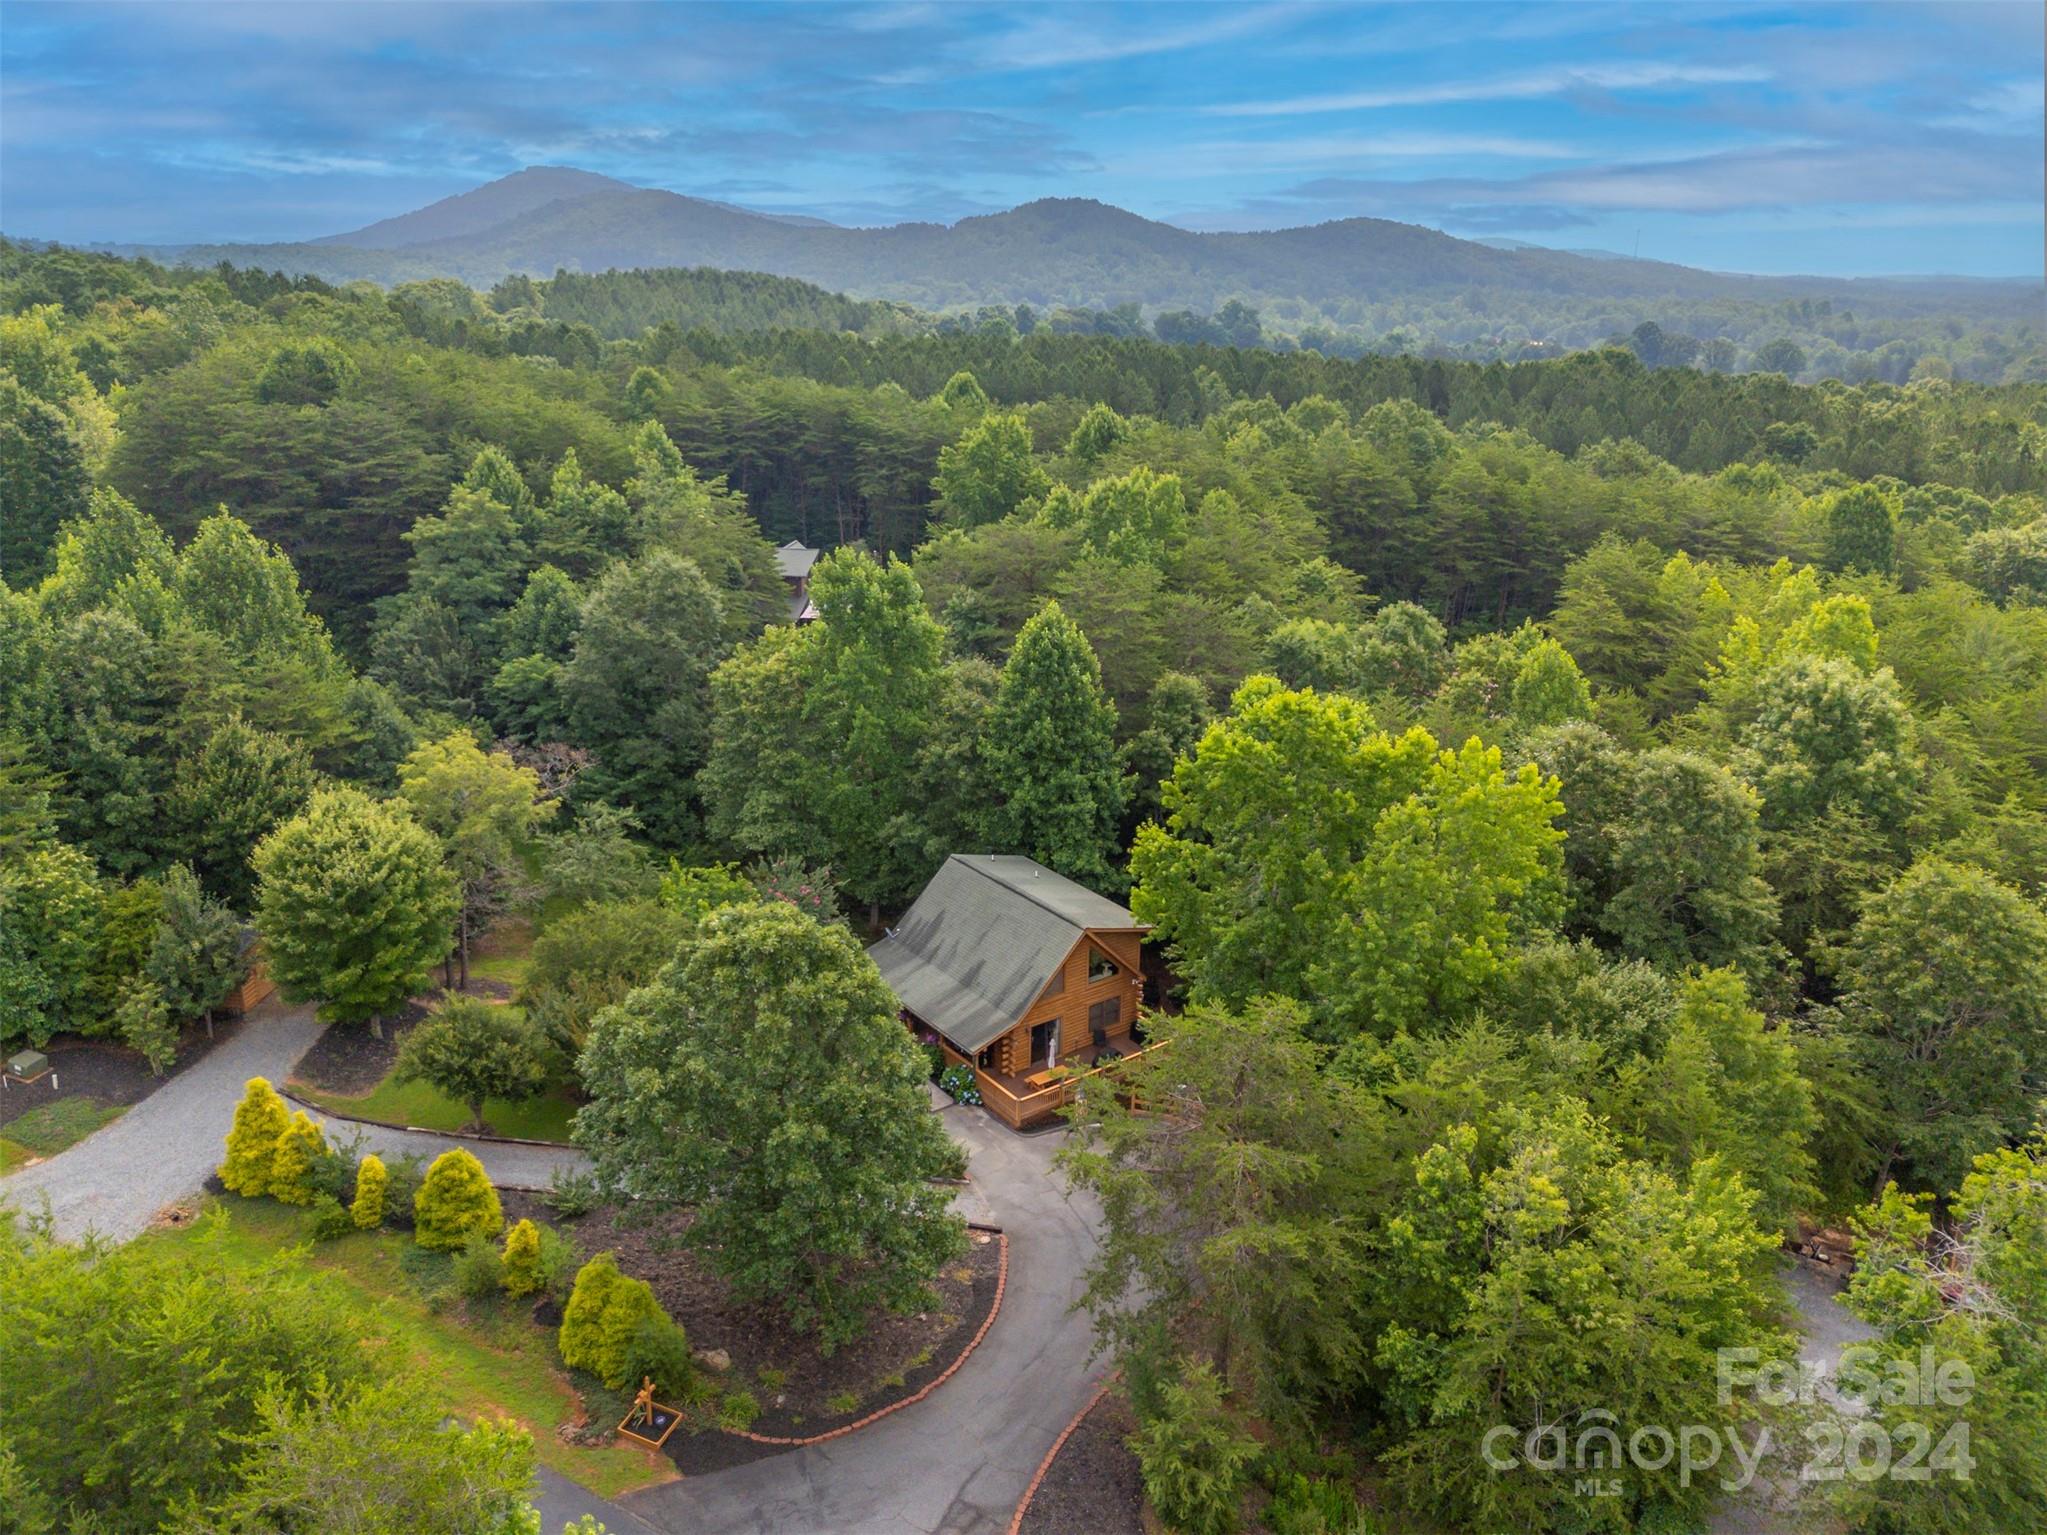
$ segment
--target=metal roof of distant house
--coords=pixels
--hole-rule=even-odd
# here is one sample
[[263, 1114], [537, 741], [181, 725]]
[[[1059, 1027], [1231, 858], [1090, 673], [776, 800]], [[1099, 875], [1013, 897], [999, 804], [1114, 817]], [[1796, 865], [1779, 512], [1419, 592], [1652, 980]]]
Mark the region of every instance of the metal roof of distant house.
[[978, 1051], [1016, 1025], [1087, 929], [1132, 930], [1141, 926], [1126, 908], [1022, 856], [953, 854], [933, 877], [893, 932], [868, 951], [903, 1007], [937, 1030], [964, 1052]]
[[800, 581], [807, 577], [820, 556], [820, 550], [803, 545], [800, 541], [793, 540], [775, 549], [775, 553], [781, 575], [785, 580]]

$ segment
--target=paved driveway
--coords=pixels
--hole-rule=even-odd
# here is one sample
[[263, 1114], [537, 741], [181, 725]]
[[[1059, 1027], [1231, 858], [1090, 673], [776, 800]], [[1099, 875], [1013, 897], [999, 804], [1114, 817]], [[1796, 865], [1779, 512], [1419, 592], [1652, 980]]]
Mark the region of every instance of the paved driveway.
[[845, 1438], [625, 1496], [619, 1502], [652, 1525], [675, 1534], [761, 1532], [765, 1535], [905, 1535], [909, 1532], [1001, 1532], [1040, 1460], [1108, 1368], [1090, 1359], [1091, 1327], [1085, 1313], [1072, 1312], [1095, 1241], [1096, 1208], [1069, 1195], [1049, 1164], [1065, 1132], [1019, 1138], [979, 1109], [946, 1108], [946, 1126], [969, 1148], [972, 1179], [990, 1214], [1010, 1235], [1008, 1280], [1002, 1310], [980, 1346], [956, 1374], [928, 1399]]

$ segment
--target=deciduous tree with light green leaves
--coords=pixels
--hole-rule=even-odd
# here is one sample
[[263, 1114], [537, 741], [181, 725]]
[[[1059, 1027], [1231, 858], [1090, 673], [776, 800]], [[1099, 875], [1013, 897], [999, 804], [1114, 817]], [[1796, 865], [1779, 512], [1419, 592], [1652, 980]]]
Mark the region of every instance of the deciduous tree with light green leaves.
[[1133, 910], [1173, 946], [1176, 963], [1197, 994], [1238, 1006], [1266, 991], [1306, 1001], [1317, 1030], [1337, 1040], [1363, 1030], [1384, 1034], [1456, 1013], [1498, 969], [1515, 940], [1560, 915], [1562, 892], [1557, 788], [1531, 765], [1509, 777], [1496, 751], [1473, 739], [1458, 751], [1444, 751], [1421, 729], [1396, 739], [1374, 729], [1366, 706], [1343, 696], [1288, 691], [1271, 678], [1254, 678], [1237, 692], [1231, 717], [1216, 723], [1162, 791], [1168, 820], [1141, 828], [1132, 851]]
[[687, 1236], [744, 1297], [771, 1302], [830, 1348], [859, 1337], [876, 1308], [913, 1309], [926, 1302], [931, 1276], [964, 1249], [964, 1232], [945, 1192], [930, 1182], [949, 1161], [945, 1133], [925, 1101], [926, 1062], [896, 1017], [898, 1003], [847, 929], [822, 925], [785, 902], [722, 907], [705, 918], [658, 978], [597, 1018], [579, 1066], [592, 1101], [577, 1115], [576, 1132], [605, 1184], [621, 1196], [695, 1211]]
[[1616, 819], [1586, 832], [1610, 851], [1611, 894], [1596, 920], [1629, 953], [1674, 971], [1692, 965], [1734, 965], [1759, 985], [1773, 966], [1777, 899], [1762, 875], [1758, 795], [1728, 770], [1694, 754], [1662, 748], [1633, 758]]
[[318, 792], [301, 815], [283, 824], [259, 845], [254, 860], [259, 878], [256, 923], [264, 941], [270, 974], [289, 998], [316, 1002], [338, 1022], [366, 1022], [381, 1036], [381, 1018], [423, 986], [434, 964], [448, 952], [460, 895], [435, 837], [403, 813], [354, 789], [339, 788]]
[[1864, 814], [1885, 831], [1898, 829], [1909, 812], [1921, 774], [1915, 724], [1890, 668], [1866, 674], [1849, 661], [1794, 656], [1766, 671], [1757, 682], [1755, 714], [1742, 733], [1740, 762], [1762, 796], [1764, 824], [1773, 831], [1813, 821], [1838, 808]]
[[1122, 476], [1097, 481], [1080, 494], [1056, 484], [1040, 505], [1036, 519], [1053, 528], [1072, 529], [1088, 549], [1120, 564], [1157, 563], [1186, 536], [1187, 521], [1186, 501], [1180, 477], [1141, 466]]
[[[1877, 1330], [1874, 1342], [1851, 1348], [1842, 1362], [1882, 1388], [1869, 1392], [1862, 1411], [1930, 1476], [1847, 1477], [1836, 1487], [1837, 1504], [1855, 1529], [1957, 1535], [2031, 1528], [2047, 1503], [2047, 1400], [2040, 1388], [2047, 1360], [2039, 1319], [2047, 1314], [2047, 1133], [2036, 1133], [2025, 1145], [1978, 1155], [1938, 1229], [1927, 1209], [1933, 1196], [1903, 1194], [1892, 1184], [1855, 1221], [1857, 1262], [1845, 1297], [1848, 1308]], [[1936, 1374], [1929, 1381], [1922, 1372], [1930, 1354]], [[1921, 1382], [1926, 1389], [1897, 1390], [1901, 1382]]]
[[449, 1426], [444, 1401], [435, 1386], [408, 1373], [344, 1391], [317, 1380], [302, 1394], [272, 1388], [258, 1396], [255, 1425], [233, 1462], [239, 1486], [215, 1509], [167, 1527], [175, 1535], [269, 1535], [283, 1528], [306, 1535], [538, 1535], [539, 1517], [532, 1508], [535, 1457], [530, 1433], [511, 1420], [484, 1418], [466, 1426]]
[[75, 848], [59, 843], [14, 856], [0, 863], [0, 1042], [23, 1040], [38, 1048], [60, 1029], [85, 1029], [93, 1023], [90, 983], [103, 910], [101, 886], [91, 860]]
[[542, 800], [538, 775], [501, 752], [485, 752], [470, 734], [459, 732], [418, 746], [399, 767], [400, 793], [418, 821], [440, 840], [449, 868], [460, 883], [461, 902], [455, 934], [460, 986], [467, 984], [471, 941], [504, 904], [519, 869], [520, 852], [557, 808], [555, 801]]
[[952, 526], [969, 528], [1003, 520], [1027, 501], [1043, 496], [1051, 481], [1034, 459], [1031, 432], [1021, 413], [988, 414], [967, 429], [957, 441], [941, 449], [933, 488], [940, 515]]
[[1119, 884], [1117, 835], [1126, 788], [1115, 748], [1115, 709], [1102, 692], [1099, 665], [1085, 635], [1054, 601], [1024, 625], [1006, 661], [995, 699], [985, 719], [982, 755], [990, 798], [983, 827], [989, 850], [1021, 853], [1100, 892]]
[[[1789, 1344], [1764, 1322], [1773, 1307], [1763, 1264], [1780, 1240], [1749, 1216], [1750, 1191], [1710, 1157], [1677, 1174], [1621, 1155], [1608, 1131], [1574, 1099], [1531, 1113], [1511, 1113], [1497, 1142], [1469, 1123], [1450, 1124], [1413, 1162], [1399, 1194], [1376, 1214], [1366, 1244], [1372, 1266], [1404, 1277], [1370, 1297], [1364, 1309], [1390, 1447], [1382, 1458], [1395, 1498], [1413, 1512], [1457, 1528], [1551, 1530], [1574, 1527], [1585, 1506], [1568, 1470], [1551, 1474], [1526, 1465], [1504, 1474], [1474, 1449], [1490, 1428], [1505, 1427], [1509, 1448], [1527, 1445], [1530, 1432], [1563, 1424], [1572, 1443], [1598, 1424], [1624, 1444], [1642, 1427], [1699, 1424], [1725, 1432], [1746, 1421], [1756, 1404], [1744, 1395], [1721, 1396], [1716, 1369], [1720, 1349], [1755, 1348], [1774, 1358]], [[1608, 1469], [1619, 1485], [1616, 1529], [1683, 1528], [1701, 1518], [1715, 1492], [1704, 1478], [1617, 1457]]]

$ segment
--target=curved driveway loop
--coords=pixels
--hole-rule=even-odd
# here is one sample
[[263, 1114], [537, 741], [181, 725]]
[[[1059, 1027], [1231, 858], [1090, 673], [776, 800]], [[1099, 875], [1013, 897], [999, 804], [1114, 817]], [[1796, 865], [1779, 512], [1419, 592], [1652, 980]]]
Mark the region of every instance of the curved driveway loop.
[[[851, 1435], [721, 1472], [629, 1494], [614, 1508], [553, 1476], [544, 1477], [542, 1507], [550, 1517], [588, 1509], [620, 1529], [739, 1535], [907, 1535], [911, 1532], [1002, 1532], [1044, 1453], [1107, 1372], [1089, 1357], [1093, 1333], [1085, 1313], [1074, 1310], [1095, 1245], [1096, 1205], [1069, 1195], [1050, 1164], [1065, 1132], [1019, 1137], [980, 1111], [947, 1106], [946, 1126], [969, 1150], [972, 1181], [955, 1202], [969, 1218], [1004, 1227], [1010, 1238], [1010, 1265], [1002, 1312], [980, 1346], [933, 1397]], [[91, 1231], [120, 1242], [141, 1233], [164, 1207], [198, 1192], [222, 1157], [224, 1136], [247, 1077], [260, 1075], [280, 1084], [321, 1032], [310, 1010], [268, 1003], [239, 1034], [115, 1121], [57, 1156], [0, 1180], [0, 1199], [31, 1212], [47, 1197], [58, 1237], [75, 1241]], [[584, 1165], [580, 1152], [460, 1141], [432, 1134], [330, 1122], [329, 1133], [345, 1139], [360, 1128], [364, 1148], [391, 1155], [467, 1146], [500, 1184], [544, 1188], [556, 1168]]]
[[1001, 1314], [980, 1346], [946, 1385], [926, 1401], [841, 1439], [623, 1496], [618, 1502], [649, 1523], [669, 1532], [758, 1532], [762, 1535], [930, 1535], [934, 1532], [1002, 1532], [1041, 1458], [1108, 1368], [1089, 1358], [1093, 1330], [1085, 1313], [1070, 1310], [1081, 1294], [1083, 1272], [1094, 1250], [1095, 1206], [1068, 1196], [1049, 1163], [1065, 1132], [1018, 1137], [978, 1110], [945, 1109], [949, 1130], [969, 1148], [972, 1179], [993, 1220], [1010, 1236], [1010, 1267]]

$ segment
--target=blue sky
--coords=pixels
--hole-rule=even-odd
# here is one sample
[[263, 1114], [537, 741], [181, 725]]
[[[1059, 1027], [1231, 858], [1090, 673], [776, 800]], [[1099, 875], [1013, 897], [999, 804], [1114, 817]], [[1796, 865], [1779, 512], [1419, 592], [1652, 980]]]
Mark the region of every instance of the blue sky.
[[0, 17], [0, 230], [76, 242], [299, 238], [351, 229], [532, 164], [570, 164], [651, 186], [856, 224], [955, 219], [1050, 195], [1088, 196], [1195, 229], [1271, 228], [1364, 214], [1567, 247], [1603, 247], [1710, 267], [1767, 272], [2041, 274], [2043, 21], [2038, 3], [1759, 5], [781, 5], [47, 4], [8, 0]]

